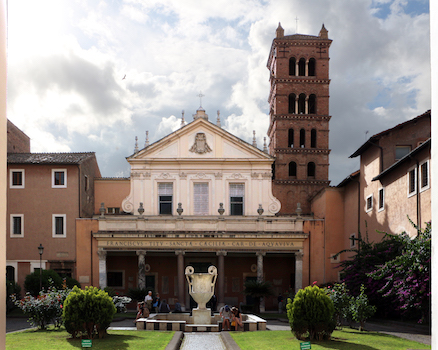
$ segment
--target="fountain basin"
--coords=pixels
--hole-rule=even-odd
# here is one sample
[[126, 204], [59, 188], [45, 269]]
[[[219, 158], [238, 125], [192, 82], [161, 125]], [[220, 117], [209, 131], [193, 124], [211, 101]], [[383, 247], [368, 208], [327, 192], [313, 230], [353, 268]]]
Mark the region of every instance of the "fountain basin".
[[[218, 312], [210, 316], [210, 324], [204, 324], [194, 323], [194, 318], [188, 313], [167, 313], [165, 314], [152, 314], [147, 318], [142, 318], [138, 319], [136, 324], [137, 330], [160, 331], [162, 330], [167, 331], [200, 332], [218, 332], [222, 330], [222, 319]], [[255, 331], [266, 330], [266, 320], [252, 314], [241, 314], [243, 326], [243, 331]]]

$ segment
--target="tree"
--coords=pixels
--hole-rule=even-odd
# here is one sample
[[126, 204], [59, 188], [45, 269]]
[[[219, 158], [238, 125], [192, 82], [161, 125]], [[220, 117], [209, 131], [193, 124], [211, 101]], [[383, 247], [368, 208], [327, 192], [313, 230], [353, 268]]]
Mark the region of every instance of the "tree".
[[385, 282], [384, 286], [379, 291], [387, 298], [395, 299], [397, 303], [397, 308], [403, 314], [407, 316], [419, 318], [420, 323], [427, 321], [430, 316], [430, 304], [431, 288], [430, 284], [431, 254], [431, 223], [429, 222], [424, 230], [420, 230], [416, 225], [411, 222], [417, 230], [417, 236], [412, 239], [405, 233], [398, 235], [393, 235], [392, 239], [399, 242], [403, 247], [401, 254], [388, 261], [370, 273], [369, 276], [375, 280]]
[[298, 291], [293, 301], [289, 297], [287, 305], [287, 314], [292, 331], [297, 339], [303, 340], [307, 337], [311, 340], [315, 340], [330, 339], [332, 333], [335, 328], [335, 322], [333, 318], [334, 312], [334, 306], [332, 301], [325, 291], [314, 284]]
[[255, 306], [256, 310], [255, 311], [256, 313], [260, 313], [260, 304], [261, 298], [271, 296], [273, 295], [272, 287], [270, 283], [269, 282], [261, 281], [262, 282], [251, 280], [245, 281], [243, 293], [252, 297], [255, 301]]
[[360, 293], [359, 296], [351, 298], [351, 302], [350, 307], [351, 313], [353, 320], [359, 323], [359, 331], [364, 331], [364, 325], [367, 319], [374, 315], [376, 311], [376, 307], [369, 304], [368, 296], [365, 293], [365, 288], [363, 284], [360, 289]]

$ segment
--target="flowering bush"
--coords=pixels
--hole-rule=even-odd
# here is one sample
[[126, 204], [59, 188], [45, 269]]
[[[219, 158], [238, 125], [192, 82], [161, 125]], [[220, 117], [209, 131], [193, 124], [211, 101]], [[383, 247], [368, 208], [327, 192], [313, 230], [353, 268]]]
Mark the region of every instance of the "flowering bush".
[[345, 283], [337, 283], [332, 286], [328, 286], [325, 291], [332, 301], [334, 305], [334, 318], [337, 327], [342, 327], [342, 321], [345, 320], [349, 321], [351, 317], [350, 312], [350, 307], [352, 300], [352, 298], [347, 288]]
[[420, 230], [414, 225], [417, 228], [418, 236], [412, 239], [405, 233], [393, 237], [394, 240], [400, 241], [403, 245], [403, 249], [400, 255], [387, 262], [368, 275], [376, 280], [385, 282], [384, 286], [379, 290], [387, 298], [392, 298], [396, 300], [397, 304], [397, 309], [407, 316], [413, 316], [418, 318], [420, 323], [427, 321], [430, 314], [430, 299], [431, 293], [430, 278], [431, 256], [431, 225], [429, 222], [424, 230]]
[[113, 296], [113, 302], [116, 308], [118, 314], [119, 313], [126, 313], [127, 311], [126, 304], [128, 304], [133, 300], [129, 297], [115, 295], [117, 296]]
[[51, 286], [47, 292], [40, 292], [38, 296], [34, 297], [29, 293], [22, 299], [17, 299], [15, 295], [11, 297], [17, 307], [18, 307], [28, 316], [30, 324], [44, 330], [48, 324], [53, 323], [56, 327], [60, 327], [62, 324], [62, 308], [65, 300], [70, 291], [70, 289], [59, 290]]
[[355, 253], [350, 259], [343, 260], [339, 265], [342, 269], [341, 278], [350, 292], [351, 295], [356, 296], [360, 295], [360, 291], [361, 285], [367, 285], [367, 294], [370, 303], [377, 306], [377, 311], [380, 316], [397, 316], [396, 308], [395, 304], [396, 302], [395, 298], [382, 298], [382, 293], [380, 291], [387, 283], [383, 280], [379, 280], [375, 279], [368, 274], [375, 271], [377, 266], [381, 266], [399, 255], [403, 247], [403, 243], [396, 239], [391, 234], [382, 233], [383, 237], [381, 241], [376, 243], [369, 242], [367, 238], [355, 238], [357, 248], [346, 250]]

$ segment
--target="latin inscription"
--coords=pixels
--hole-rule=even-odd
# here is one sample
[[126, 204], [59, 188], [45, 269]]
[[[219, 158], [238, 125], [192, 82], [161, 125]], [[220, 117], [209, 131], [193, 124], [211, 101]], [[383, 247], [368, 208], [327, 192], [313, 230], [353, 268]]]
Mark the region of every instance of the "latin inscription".
[[181, 240], [176, 241], [174, 240], [164, 240], [160, 241], [148, 240], [99, 240], [99, 246], [102, 247], [127, 248], [147, 247], [148, 248], [225, 248], [229, 249], [250, 248], [266, 249], [267, 248], [279, 249], [298, 248], [302, 247], [302, 242], [280, 241], [240, 241], [218, 240], [201, 240], [197, 241]]

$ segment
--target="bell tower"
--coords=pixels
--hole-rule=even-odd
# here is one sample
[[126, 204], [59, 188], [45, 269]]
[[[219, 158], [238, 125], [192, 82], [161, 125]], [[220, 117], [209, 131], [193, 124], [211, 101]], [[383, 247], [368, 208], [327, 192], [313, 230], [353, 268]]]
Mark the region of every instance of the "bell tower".
[[328, 39], [328, 32], [323, 24], [318, 36], [297, 34], [291, 35], [284, 35], [284, 31], [279, 23], [276, 33], [276, 37], [272, 43], [267, 66], [270, 71], [270, 93], [269, 97], [270, 113], [270, 122], [268, 133], [270, 138], [269, 153], [276, 158], [273, 167], [273, 195], [281, 201], [281, 209], [280, 214], [294, 214], [297, 210], [297, 203], [301, 204], [302, 213], [310, 213], [310, 199], [321, 189], [329, 185], [329, 123], [330, 119], [329, 110], [329, 50], [332, 40]]

